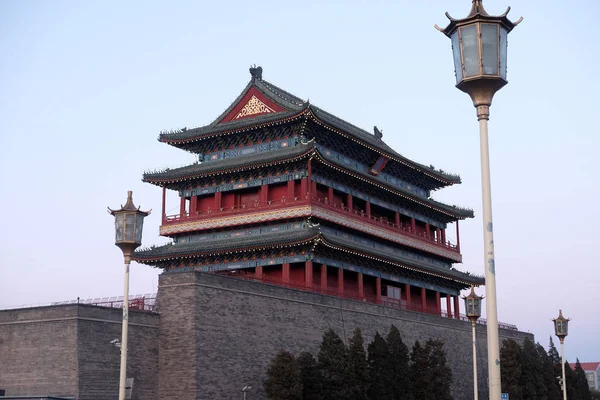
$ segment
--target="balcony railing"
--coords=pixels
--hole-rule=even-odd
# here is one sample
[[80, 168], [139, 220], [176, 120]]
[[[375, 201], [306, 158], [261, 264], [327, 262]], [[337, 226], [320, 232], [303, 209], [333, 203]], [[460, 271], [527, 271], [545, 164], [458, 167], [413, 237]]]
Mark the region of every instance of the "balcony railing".
[[[250, 280], [258, 281], [263, 283], [315, 293], [342, 298], [375, 304], [379, 304], [383, 306], [409, 311], [418, 312], [449, 319], [456, 319], [463, 321], [469, 321], [468, 317], [463, 314], [459, 314], [458, 319], [453, 312], [449, 315], [446, 310], [436, 310], [426, 306], [425, 310], [419, 305], [407, 305], [405, 300], [396, 299], [385, 296], [381, 296], [381, 300], [379, 303], [375, 294], [368, 293], [364, 293], [362, 297], [354, 292], [345, 292], [341, 293], [335, 288], [329, 287], [323, 288], [318, 284], [314, 284], [309, 287], [302, 281], [291, 280], [287, 284], [278, 279], [264, 275], [261, 277], [256, 276], [253, 272], [239, 270], [226, 273], [225, 275]], [[502, 322], [498, 322], [498, 327], [509, 330], [518, 331], [517, 325]], [[485, 318], [478, 318], [477, 324], [486, 326], [487, 322]]]
[[359, 209], [350, 209], [345, 205], [340, 203], [330, 202], [326, 198], [302, 196], [290, 198], [283, 197], [278, 200], [271, 200], [264, 202], [254, 202], [238, 205], [227, 206], [216, 208], [209, 208], [199, 211], [182, 214], [171, 215], [163, 217], [163, 225], [174, 225], [179, 223], [207, 219], [236, 215], [241, 215], [258, 211], [284, 209], [289, 207], [305, 205], [311, 205], [320, 207], [337, 212], [338, 214], [347, 216], [358, 221], [384, 228], [392, 233], [399, 234], [417, 239], [458, 253], [459, 247], [447, 240], [446, 241], [428, 236], [424, 233], [415, 231], [407, 224], [396, 225], [384, 217], [369, 215], [363, 210]]

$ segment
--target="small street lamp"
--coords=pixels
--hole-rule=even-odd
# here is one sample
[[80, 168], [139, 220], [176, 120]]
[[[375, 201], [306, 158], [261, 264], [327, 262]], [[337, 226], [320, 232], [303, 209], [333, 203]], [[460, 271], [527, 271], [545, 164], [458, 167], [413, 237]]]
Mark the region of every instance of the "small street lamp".
[[467, 316], [471, 322], [472, 327], [473, 349], [473, 360], [474, 382], [474, 400], [478, 400], [478, 391], [477, 368], [476, 343], [476, 323], [478, 319], [481, 315], [481, 301], [483, 298], [483, 296], [478, 296], [475, 292], [473, 287], [471, 287], [471, 291], [468, 296], [464, 296], [466, 313]]
[[565, 371], [564, 348], [564, 340], [568, 333], [568, 324], [570, 320], [562, 316], [562, 310], [559, 310], [559, 315], [557, 318], [553, 319], [555, 331], [555, 335], [559, 338], [561, 346], [562, 375], [563, 400], [567, 400], [566, 388]]
[[132, 191], [128, 191], [128, 195], [126, 205], [117, 210], [108, 209], [109, 214], [115, 217], [115, 245], [122, 250], [124, 258], [125, 271], [122, 328], [121, 351], [120, 380], [119, 389], [119, 400], [125, 400], [126, 392], [127, 343], [128, 332], [129, 286], [129, 267], [134, 250], [141, 245], [142, 238], [143, 222], [144, 218], [150, 214], [151, 210], [145, 212], [135, 207], [132, 198]]
[[243, 400], [246, 400], [246, 395], [247, 391], [251, 390], [252, 388], [252, 386], [251, 385], [247, 385], [242, 388], [243, 396]]
[[450, 23], [446, 28], [435, 27], [451, 39], [456, 77], [456, 87], [470, 96], [477, 111], [480, 131], [481, 172], [482, 190], [485, 277], [488, 357], [490, 400], [501, 400], [501, 383], [498, 328], [492, 211], [489, 156], [488, 131], [489, 111], [494, 94], [508, 83], [506, 79], [507, 65], [507, 35], [521, 22], [522, 18], [515, 23], [506, 18], [510, 8], [501, 16], [491, 16], [484, 9], [481, 0], [472, 0], [472, 7], [468, 16], [462, 19], [455, 19], [446, 13]]

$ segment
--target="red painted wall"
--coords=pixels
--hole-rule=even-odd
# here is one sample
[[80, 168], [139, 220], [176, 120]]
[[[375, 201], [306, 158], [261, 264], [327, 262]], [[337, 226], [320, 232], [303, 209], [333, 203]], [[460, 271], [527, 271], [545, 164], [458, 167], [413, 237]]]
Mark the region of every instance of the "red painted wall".
[[229, 208], [235, 205], [235, 196], [234, 192], [222, 192], [222, 207], [225, 208]]
[[305, 274], [304, 263], [294, 263], [290, 265], [290, 283], [296, 285], [303, 285], [305, 281]]
[[198, 195], [197, 206], [197, 210], [195, 211], [205, 211], [210, 208], [214, 208], [214, 194], [209, 195], [199, 196]]
[[276, 202], [281, 201], [282, 197], [288, 197], [287, 194], [287, 182], [286, 182], [282, 184], [277, 184], [269, 185], [268, 197], [268, 201], [269, 200]]
[[259, 196], [260, 188], [252, 188], [254, 189], [244, 190], [236, 194], [236, 205], [250, 205], [255, 203], [259, 201]]

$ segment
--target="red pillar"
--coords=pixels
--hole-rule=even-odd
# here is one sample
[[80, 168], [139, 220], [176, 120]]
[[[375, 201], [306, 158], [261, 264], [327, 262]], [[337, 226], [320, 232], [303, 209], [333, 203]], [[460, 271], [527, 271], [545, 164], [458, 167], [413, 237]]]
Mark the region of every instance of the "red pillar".
[[313, 160], [309, 159], [307, 165], [307, 175], [305, 187], [305, 191], [302, 191], [302, 195], [307, 195], [309, 199], [310, 198], [312, 193], [313, 196], [316, 195], [316, 192], [313, 192], [311, 183], [312, 181], [312, 161]]
[[328, 199], [329, 202], [332, 203], [334, 202], [333, 188], [331, 187], [326, 188], [328, 189], [327, 195]]
[[395, 212], [395, 222], [394, 222], [397, 228], [399, 228], [401, 226], [400, 215], [398, 212]]
[[441, 230], [441, 240], [443, 244], [446, 244], [446, 238], [445, 229], [443, 230]]
[[416, 221], [414, 217], [412, 217], [411, 220], [411, 231], [414, 235], [416, 232]]
[[321, 290], [324, 292], [328, 291], [327, 290], [327, 266], [324, 264], [322, 264], [321, 267]]
[[451, 298], [448, 294], [446, 297], [447, 314], [448, 318], [452, 318], [453, 314], [452, 315], [451, 302]]
[[288, 263], [284, 263], [282, 266], [282, 283], [287, 284], [289, 283], [290, 279], [290, 264]]
[[216, 211], [220, 210], [222, 203], [222, 192], [215, 192], [214, 197], [214, 208]]
[[261, 187], [260, 195], [261, 201], [260, 199], [261, 203], [266, 203], [268, 200], [268, 186], [267, 184], [263, 184]]
[[347, 206], [350, 211], [353, 209], [353, 196], [351, 194], [347, 194], [347, 198], [346, 200]]
[[305, 262], [305, 286], [309, 288], [312, 288], [313, 280], [313, 262], [310, 260]]
[[357, 274], [358, 284], [358, 295], [360, 300], [362, 300], [364, 297], [364, 291], [363, 274], [364, 273], [360, 272]]
[[426, 299], [426, 290], [425, 288], [421, 288], [421, 308], [423, 312], [426, 312], [427, 308]]
[[194, 196], [191, 197], [190, 204], [190, 209], [189, 211], [190, 215], [197, 215], [197, 201], [198, 197], [194, 195]]
[[460, 243], [459, 226], [459, 222], [457, 219], [456, 224], [456, 232], [457, 248], [459, 252], [460, 250]]
[[368, 200], [365, 204], [365, 206], [366, 210], [365, 210], [367, 217], [370, 217], [371, 215], [371, 204]]
[[441, 243], [442, 241], [441, 230], [440, 228], [436, 228], [436, 241], [440, 242]]
[[455, 317], [456, 319], [460, 319], [460, 311], [459, 302], [459, 298], [458, 296], [454, 296], [454, 303]]
[[343, 296], [344, 290], [344, 271], [342, 268], [338, 268], [337, 287], [338, 285], [338, 294], [342, 294]]
[[311, 189], [310, 189], [313, 196], [318, 197], [317, 184], [317, 182], [313, 181], [314, 182], [310, 182]]
[[302, 178], [300, 182], [300, 196], [302, 197], [307, 195], [308, 193], [308, 182], [307, 178]]
[[181, 197], [180, 200], [180, 215], [181, 217], [185, 216], [186, 210], [186, 199], [185, 197]]
[[292, 201], [294, 199], [294, 195], [295, 181], [293, 180], [288, 180], [287, 185], [288, 192], [287, 195], [288, 201]]
[[381, 280], [381, 279], [382, 278], [378, 277], [376, 279], [376, 302], [377, 304], [381, 304], [382, 300]]
[[262, 266], [259, 266], [255, 267], [255, 275], [256, 279], [262, 280], [263, 278], [263, 268]]
[[163, 224], [165, 223], [166, 219], [166, 188], [164, 185], [162, 188], [162, 220]]
[[436, 291], [436, 311], [437, 315], [441, 315], [441, 303], [440, 292], [438, 291]]
[[425, 235], [427, 239], [431, 238], [431, 232], [429, 223], [426, 223], [425, 227], [426, 235]]
[[405, 284], [406, 300], [407, 305], [407, 309], [411, 309], [411, 287], [409, 284]]

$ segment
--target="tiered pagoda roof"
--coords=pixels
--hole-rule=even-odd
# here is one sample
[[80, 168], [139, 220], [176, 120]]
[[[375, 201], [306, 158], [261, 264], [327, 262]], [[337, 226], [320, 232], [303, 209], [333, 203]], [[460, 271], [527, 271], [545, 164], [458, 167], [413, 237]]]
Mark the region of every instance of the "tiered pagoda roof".
[[374, 135], [347, 122], [319, 108], [262, 79], [262, 67], [251, 68], [252, 78], [233, 103], [216, 119], [209, 125], [191, 129], [186, 128], [168, 132], [162, 132], [159, 136], [159, 141], [196, 153], [199, 143], [208, 139], [295, 121], [309, 120], [342, 137], [397, 163], [411, 172], [426, 190], [434, 190], [460, 182], [460, 177], [413, 161], [396, 152], [383, 141], [381, 132], [376, 129]]
[[399, 252], [379, 249], [375, 249], [367, 244], [323, 232], [317, 227], [306, 227], [308, 228], [236, 238], [233, 242], [230, 238], [222, 238], [203, 241], [201, 245], [196, 242], [168, 244], [135, 251], [135, 261], [145, 264], [162, 266], [170, 262], [182, 259], [201, 259], [208, 256], [252, 254], [257, 251], [269, 249], [282, 249], [303, 246], [317, 252], [322, 248], [328, 248], [350, 254], [355, 257], [363, 257], [388, 266], [396, 267], [436, 277], [450, 280], [466, 287], [473, 284], [479, 285], [484, 284], [484, 278], [449, 268], [437, 267], [412, 259], [402, 256]]

